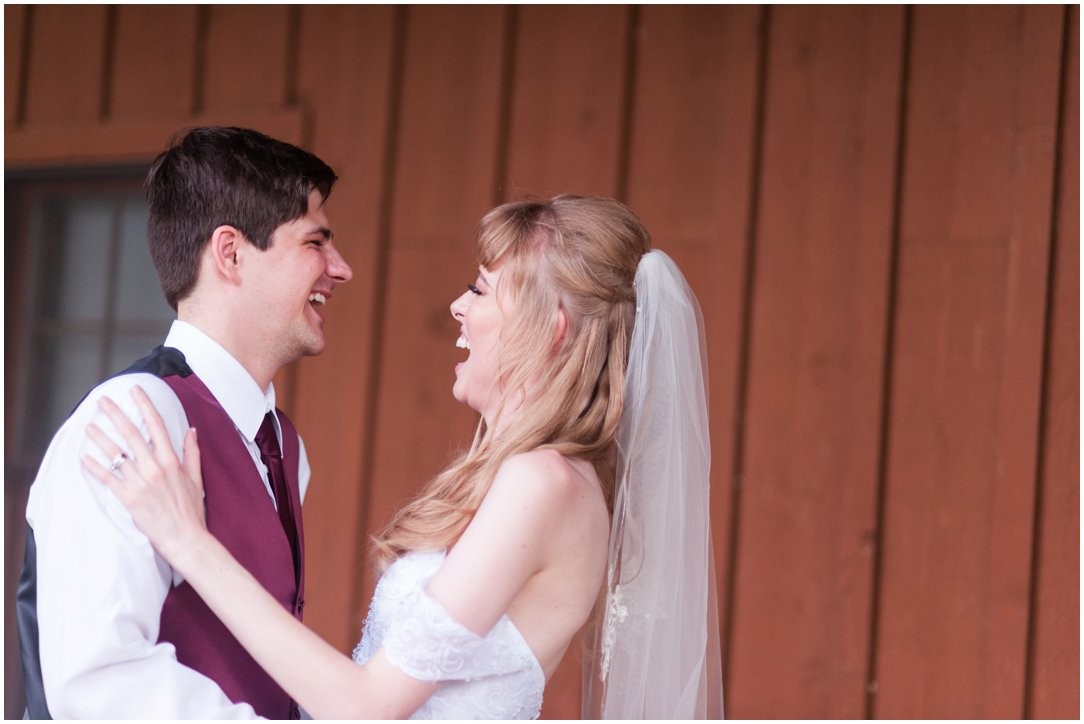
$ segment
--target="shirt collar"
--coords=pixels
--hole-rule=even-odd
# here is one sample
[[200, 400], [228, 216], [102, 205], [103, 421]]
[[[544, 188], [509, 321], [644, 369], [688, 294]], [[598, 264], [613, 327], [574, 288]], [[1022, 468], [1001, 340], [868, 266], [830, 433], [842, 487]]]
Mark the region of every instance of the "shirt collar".
[[275, 390], [272, 382], [264, 392], [244, 367], [217, 342], [193, 325], [176, 319], [171, 327], [164, 344], [179, 350], [184, 354], [187, 363], [216, 399], [244, 437], [253, 441], [267, 412], [275, 409]]

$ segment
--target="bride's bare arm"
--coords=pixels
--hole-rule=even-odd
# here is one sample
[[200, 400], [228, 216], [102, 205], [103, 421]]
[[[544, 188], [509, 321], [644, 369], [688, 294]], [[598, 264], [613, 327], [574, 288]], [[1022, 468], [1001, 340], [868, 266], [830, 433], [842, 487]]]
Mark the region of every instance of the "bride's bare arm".
[[[186, 436], [183, 465], [175, 456], [161, 420], [144, 392], [137, 387], [133, 394], [149, 430], [152, 445], [148, 445], [136, 427], [112, 401], [106, 398], [101, 405], [134, 453], [115, 474], [88, 457], [83, 460], [89, 471], [113, 491], [160, 553], [180, 573], [266, 671], [315, 718], [406, 718], [437, 690], [438, 684], [416, 680], [391, 664], [380, 650], [365, 666], [358, 666], [294, 618], [247, 572], [205, 527], [199, 453], [194, 431]], [[92, 426], [87, 433], [111, 460], [122, 451], [98, 429]]]

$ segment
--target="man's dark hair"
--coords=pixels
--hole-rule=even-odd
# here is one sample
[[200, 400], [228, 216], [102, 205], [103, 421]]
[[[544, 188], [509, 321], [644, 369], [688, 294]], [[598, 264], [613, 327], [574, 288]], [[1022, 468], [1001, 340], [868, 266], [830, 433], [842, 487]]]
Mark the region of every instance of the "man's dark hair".
[[201, 253], [215, 228], [222, 225], [234, 226], [256, 247], [266, 250], [277, 227], [307, 214], [309, 193], [315, 188], [326, 200], [337, 178], [332, 169], [316, 156], [293, 145], [269, 137], [254, 130], [231, 127], [199, 127], [177, 135], [166, 150], [153, 162], [145, 184], [149, 206], [148, 235], [151, 256], [168, 303], [176, 310], [179, 301], [189, 295], [198, 277]]

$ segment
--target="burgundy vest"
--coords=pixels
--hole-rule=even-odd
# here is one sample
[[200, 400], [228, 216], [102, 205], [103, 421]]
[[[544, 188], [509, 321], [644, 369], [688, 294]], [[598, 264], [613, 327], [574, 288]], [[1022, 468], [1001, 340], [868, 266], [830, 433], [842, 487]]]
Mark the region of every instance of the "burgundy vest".
[[[190, 425], [198, 429], [208, 529], [280, 604], [300, 621], [304, 604], [304, 550], [298, 477], [299, 442], [296, 430], [281, 411], [277, 411], [282, 431], [283, 465], [298, 536], [302, 564], [297, 582], [290, 544], [264, 482], [228, 415], [202, 382], [193, 374], [183, 377], [174, 375], [162, 378], [180, 398]], [[162, 609], [159, 641], [174, 644], [179, 662], [213, 679], [233, 702], [247, 702], [263, 717], [274, 719], [298, 718], [297, 707], [286, 692], [256, 663], [187, 582], [170, 590]]]

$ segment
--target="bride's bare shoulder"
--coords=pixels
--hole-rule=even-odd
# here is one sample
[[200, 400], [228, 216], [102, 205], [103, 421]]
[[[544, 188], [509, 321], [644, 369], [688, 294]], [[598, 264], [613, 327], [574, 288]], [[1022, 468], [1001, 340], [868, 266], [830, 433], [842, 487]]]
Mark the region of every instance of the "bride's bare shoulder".
[[503, 493], [520, 497], [539, 498], [558, 508], [570, 504], [581, 504], [587, 501], [598, 502], [604, 504], [600, 484], [591, 465], [583, 461], [570, 459], [551, 449], [539, 449], [512, 456], [502, 464], [494, 480], [493, 487]]
[[504, 461], [482, 506], [509, 522], [518, 520], [525, 530], [536, 531], [548, 548], [563, 548], [570, 539], [583, 542], [594, 537], [598, 530], [601, 542], [608, 538], [609, 515], [597, 476], [589, 463], [568, 458], [551, 449], [541, 449], [515, 455]]

